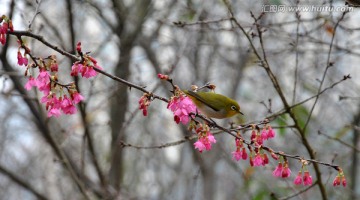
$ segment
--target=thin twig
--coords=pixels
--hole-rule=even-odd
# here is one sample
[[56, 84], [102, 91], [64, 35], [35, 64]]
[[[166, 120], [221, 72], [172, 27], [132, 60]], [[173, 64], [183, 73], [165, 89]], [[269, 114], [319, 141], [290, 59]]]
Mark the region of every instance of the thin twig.
[[[293, 105], [296, 100], [296, 96], [297, 86], [298, 75], [299, 59], [299, 53], [298, 49], [299, 43], [299, 36], [300, 19], [300, 15], [298, 11], [294, 14], [296, 14], [297, 21], [296, 32], [295, 51], [295, 64], [294, 81], [294, 87], [293, 92], [292, 103]], [[299, 2], [300, 1], [297, 1], [297, 5]]]
[[[326, 65], [318, 90], [318, 93], [320, 93], [322, 89], [322, 86], [325, 80], [325, 78], [327, 74], [328, 69], [333, 66], [333, 64], [330, 60], [333, 47], [333, 45], [335, 38], [337, 28], [339, 24], [344, 18], [344, 17], [347, 12], [343, 12], [342, 16], [339, 19], [335, 25], [329, 48]], [[319, 96], [317, 96], [316, 98], [315, 96], [315, 101], [312, 106], [310, 110], [309, 115], [303, 128], [303, 132], [305, 132], [309, 123], [313, 112], [319, 98]]]
[[217, 23], [225, 21], [229, 21], [229, 18], [222, 18], [220, 19], [214, 20], [198, 21], [191, 23], [189, 23], [182, 21], [173, 22], [173, 24], [179, 27], [182, 27], [196, 25], [202, 25], [206, 24]]
[[25, 189], [29, 191], [37, 197], [38, 199], [47, 200], [48, 198], [44, 196], [44, 195], [40, 193], [34, 188], [33, 189], [33, 185], [28, 183], [23, 180], [17, 175], [8, 170], [1, 165], [0, 166], [0, 172], [5, 175], [7, 176], [13, 181]]
[[336, 141], [352, 149], [357, 152], [360, 152], [360, 148], [359, 150], [357, 147], [347, 143], [339, 139], [340, 138], [333, 137], [324, 133], [319, 130], [318, 129], [318, 134], [324, 136], [329, 139], [332, 140]]
[[41, 3], [43, 1], [41, 0], [37, 0], [36, 3], [35, 12], [33, 17], [31, 21], [29, 22], [28, 29], [31, 30], [31, 27], [33, 23], [34, 22], [37, 15], [41, 13], [38, 11]]
[[[344, 75], [342, 79], [332, 84], [324, 89], [319, 93], [304, 100], [290, 106], [289, 108], [292, 109], [309, 101], [321, 95], [328, 90], [333, 88], [337, 85], [346, 80], [351, 79], [351, 77], [349, 73], [348, 75]], [[276, 112], [272, 115], [268, 116], [267, 118], [271, 119], [272, 118], [281, 115], [285, 113], [287, 113], [287, 109], [283, 108], [285, 109], [279, 110], [281, 111]]]
[[[66, 56], [75, 61], [79, 61], [82, 59], [66, 51], [61, 49], [57, 46], [52, 44], [45, 40], [43, 36], [37, 35], [27, 31], [14, 31], [16, 30], [12, 31], [13, 32], [8, 31], [8, 34], [17, 36], [18, 37], [25, 36], [30, 37], [36, 39], [41, 42], [45, 45], [63, 55]], [[110, 74], [102, 70], [95, 67], [93, 67], [95, 71], [96, 71], [116, 81], [124, 84], [129, 86], [131, 88], [135, 88], [138, 90], [143, 91], [141, 92], [152, 94], [153, 98], [161, 100], [165, 102], [169, 102], [168, 101], [167, 99], [151, 93], [150, 91], [146, 90], [144, 86], [140, 86], [120, 78], [116, 76]]]
[[[266, 71], [275, 89], [280, 97], [283, 104], [287, 112], [290, 116], [294, 122], [296, 129], [300, 133], [302, 141], [309, 154], [311, 159], [315, 160], [315, 154], [307, 139], [305, 135], [304, 129], [300, 127], [299, 123], [295, 115], [291, 109], [288, 103], [275, 75], [274, 75], [266, 58], [264, 43], [262, 37], [262, 32], [256, 18], [252, 15], [255, 21], [255, 23], [259, 37], [262, 53], [263, 51], [263, 57], [260, 56], [251, 39], [244, 29], [236, 19], [231, 7], [230, 3], [226, 0], [224, 0], [225, 5], [226, 5], [231, 16], [231, 20], [236, 24], [243, 33], [248, 40], [252, 49], [254, 53], [260, 61], [262, 66]], [[326, 200], [327, 198], [326, 191], [324, 186], [321, 180], [321, 175], [320, 170], [318, 166], [315, 162], [313, 166], [318, 180], [318, 185], [323, 199]], [[340, 168], [336, 166], [337, 167], [333, 167], [338, 170]]]
[[298, 191], [298, 192], [295, 193], [284, 197], [278, 198], [276, 199], [281, 200], [287, 200], [297, 196], [305, 192], [314, 187], [317, 183], [317, 181], [315, 181], [312, 185], [303, 189]]

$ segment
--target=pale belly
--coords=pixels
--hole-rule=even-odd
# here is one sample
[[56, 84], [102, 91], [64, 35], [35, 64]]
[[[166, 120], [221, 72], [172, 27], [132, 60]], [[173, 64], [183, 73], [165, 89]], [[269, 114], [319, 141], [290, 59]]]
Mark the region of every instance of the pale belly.
[[211, 108], [207, 106], [199, 106], [197, 107], [200, 111], [202, 115], [203, 114], [207, 116], [208, 117], [213, 118], [217, 118], [219, 119], [227, 117], [226, 116], [226, 112], [225, 114], [224, 110], [216, 111]]

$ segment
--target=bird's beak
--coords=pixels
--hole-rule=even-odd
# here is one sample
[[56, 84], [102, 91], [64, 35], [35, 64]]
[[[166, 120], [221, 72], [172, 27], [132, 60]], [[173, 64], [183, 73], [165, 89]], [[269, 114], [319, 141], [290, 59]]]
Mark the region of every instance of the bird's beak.
[[238, 111], [239, 114], [244, 115], [241, 111]]

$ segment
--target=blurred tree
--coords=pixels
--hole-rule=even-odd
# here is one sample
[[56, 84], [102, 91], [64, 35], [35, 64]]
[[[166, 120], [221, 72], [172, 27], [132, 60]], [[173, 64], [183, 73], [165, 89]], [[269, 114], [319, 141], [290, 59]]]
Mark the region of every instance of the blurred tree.
[[[192, 0], [182, 1], [168, 0], [128, 1], [124, 0], [58, 1], [5, 0], [0, 2], [0, 15], [5, 14], [12, 19], [16, 31], [25, 30], [42, 37], [21, 36], [37, 58], [46, 58], [53, 53], [59, 61], [59, 78], [62, 83], [74, 81], [86, 100], [78, 106], [78, 113], [74, 115], [47, 118], [45, 108], [40, 102], [41, 95], [37, 90], [25, 91], [24, 86], [27, 79], [24, 75], [25, 68], [16, 64], [18, 45], [16, 35], [7, 35], [7, 43], [0, 46], [0, 149], [0, 194], [3, 199], [269, 199], [288, 199], [296, 197], [300, 199], [357, 199], [359, 195], [359, 175], [357, 166], [359, 153], [359, 82], [357, 78], [360, 54], [358, 21], [360, 9], [345, 6], [343, 1], [322, 0], [292, 1], [202, 1]], [[91, 79], [84, 79], [69, 76], [75, 58], [59, 53], [58, 48], [75, 55], [77, 41], [81, 41], [84, 52], [89, 52], [108, 73], [138, 85], [155, 94], [170, 99], [172, 86], [156, 77], [158, 73], [168, 74], [181, 89], [189, 89], [192, 84], [201, 85], [211, 82], [217, 86], [216, 92], [229, 96], [239, 101], [245, 116], [216, 121], [220, 126], [229, 127], [229, 121], [237, 124], [254, 123], [269, 118], [277, 133], [276, 138], [265, 144], [275, 150], [328, 163], [339, 164], [343, 169], [351, 187], [333, 187], [331, 182], [336, 175], [336, 171], [313, 162], [308, 168], [314, 180], [314, 187], [294, 186], [293, 179], [302, 165], [295, 159], [289, 159], [292, 175], [290, 179], [277, 179], [271, 175], [277, 164], [277, 160], [264, 167], [251, 167], [247, 161], [233, 161], [230, 153], [236, 149], [234, 138], [220, 131], [216, 136], [217, 142], [211, 151], [200, 153], [194, 148], [191, 132], [183, 125], [176, 124], [170, 111], [166, 109], [167, 104], [157, 99], [151, 102], [146, 117], [142, 116], [138, 102], [143, 92], [101, 74]], [[244, 138], [250, 138], [250, 131], [244, 131]], [[41, 39], [55, 46], [50, 49]]]

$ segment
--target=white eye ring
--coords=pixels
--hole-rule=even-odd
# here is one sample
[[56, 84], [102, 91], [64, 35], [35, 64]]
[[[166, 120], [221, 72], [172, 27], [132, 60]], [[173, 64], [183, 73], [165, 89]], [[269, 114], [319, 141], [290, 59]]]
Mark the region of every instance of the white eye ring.
[[231, 108], [232, 110], [236, 111], [236, 109], [237, 111], [236, 106], [232, 105]]

